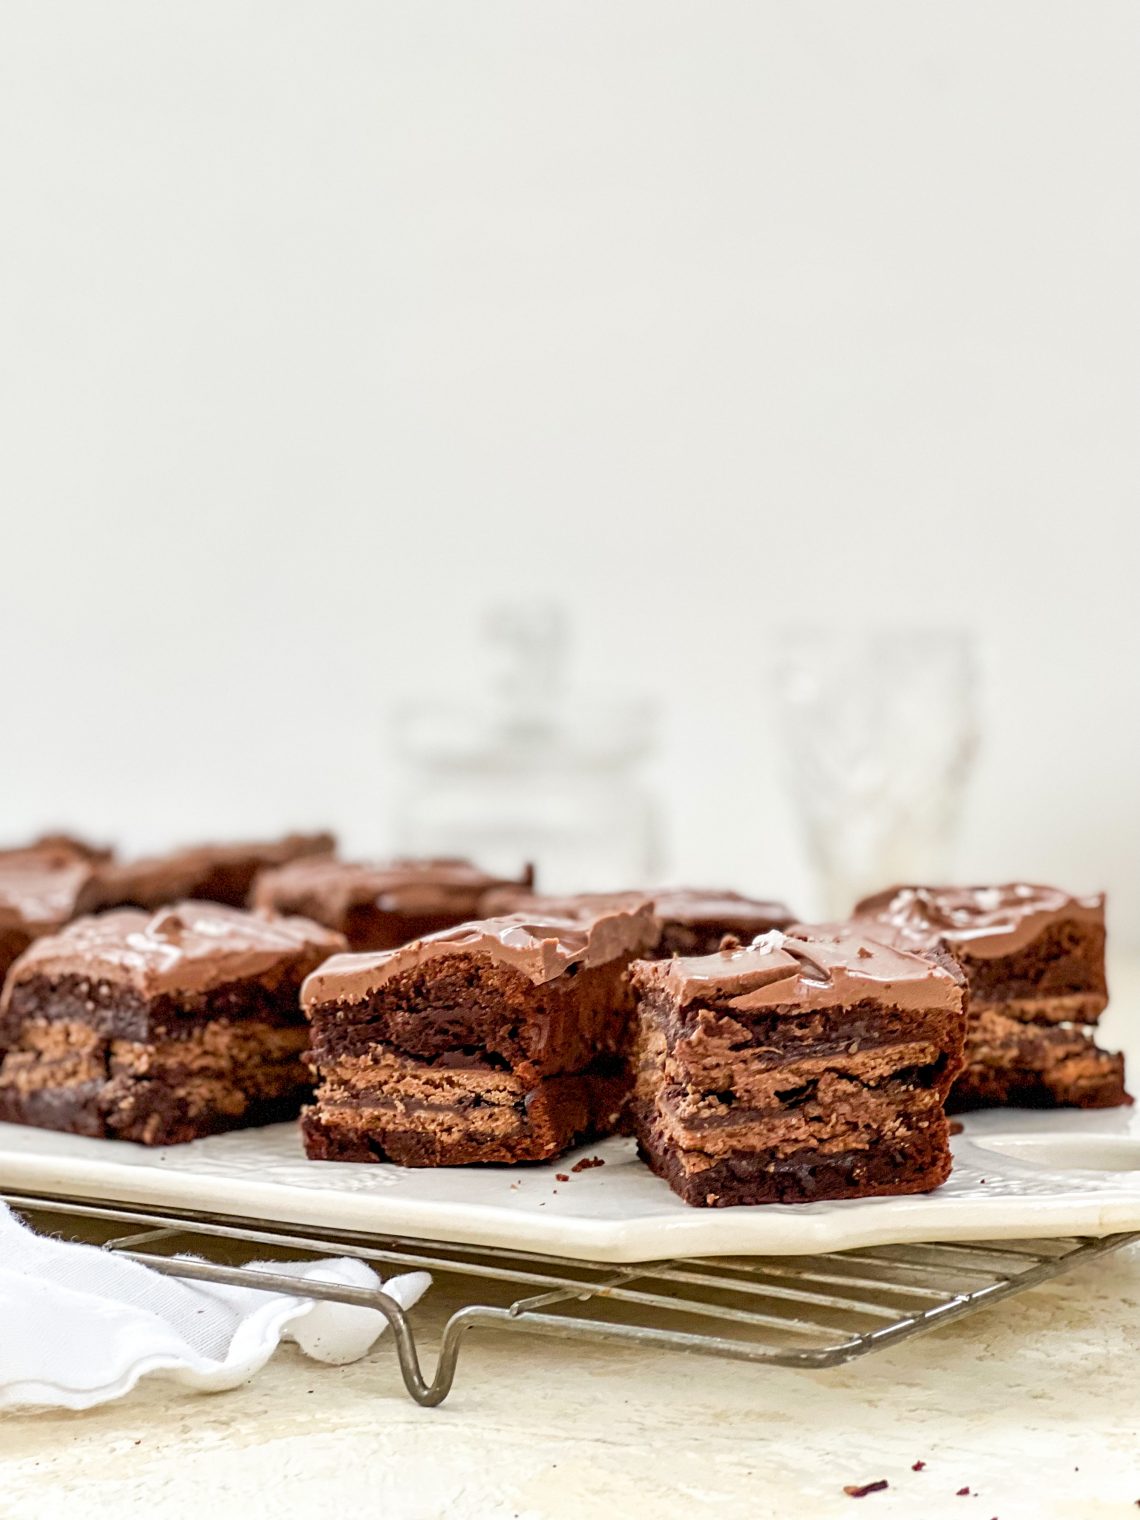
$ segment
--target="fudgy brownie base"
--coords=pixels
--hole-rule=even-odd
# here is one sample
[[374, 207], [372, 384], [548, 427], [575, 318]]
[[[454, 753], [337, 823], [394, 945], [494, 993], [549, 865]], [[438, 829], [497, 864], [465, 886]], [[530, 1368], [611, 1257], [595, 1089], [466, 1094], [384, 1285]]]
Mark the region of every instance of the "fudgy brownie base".
[[463, 912], [413, 913], [382, 909], [373, 903], [350, 906], [337, 926], [344, 933], [352, 951], [370, 951], [394, 949], [410, 941], [454, 927], [463, 920]]
[[718, 1207], [780, 1203], [791, 1204], [877, 1195], [899, 1195], [929, 1191], [946, 1181], [951, 1169], [948, 1127], [944, 1117], [934, 1114], [926, 1127], [872, 1148], [827, 1154], [807, 1147], [783, 1156], [769, 1149], [727, 1156], [692, 1170], [686, 1163], [686, 1157], [656, 1133], [654, 1125], [643, 1118], [638, 1124], [639, 1151], [645, 1161], [689, 1206]]
[[[10, 967], [32, 941], [29, 934], [19, 929], [12, 929], [0, 929], [0, 983], [1, 985]], [[0, 1031], [0, 1053], [3, 1048], [3, 1035]]]
[[0, 1121], [96, 1138], [118, 1139], [154, 1147], [176, 1145], [238, 1128], [249, 1128], [294, 1120], [311, 1090], [307, 1083], [296, 1085], [272, 1098], [246, 1101], [239, 1113], [201, 1112], [176, 1091], [157, 1083], [140, 1084], [127, 1101], [129, 1116], [117, 1117], [125, 1106], [105, 1093], [60, 1089], [22, 1096], [13, 1092], [0, 1092]]

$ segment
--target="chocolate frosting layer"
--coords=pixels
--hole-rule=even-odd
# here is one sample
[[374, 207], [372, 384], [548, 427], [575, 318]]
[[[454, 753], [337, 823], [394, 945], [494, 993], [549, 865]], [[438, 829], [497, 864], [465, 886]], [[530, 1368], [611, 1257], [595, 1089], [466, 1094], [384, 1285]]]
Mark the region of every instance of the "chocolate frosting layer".
[[1073, 920], [1104, 925], [1104, 894], [1076, 898], [1055, 887], [1024, 883], [1013, 883], [995, 886], [955, 887], [895, 886], [857, 903], [853, 918], [875, 924], [869, 931], [900, 947], [911, 949], [943, 948], [981, 958], [1001, 957], [1025, 948], [1052, 924]]
[[963, 993], [954, 973], [921, 955], [887, 945], [868, 937], [858, 925], [832, 932], [786, 934], [777, 930], [759, 937], [751, 946], [723, 950], [711, 955], [637, 964], [633, 978], [640, 989], [663, 988], [681, 1004], [712, 1002], [745, 1012], [776, 1009], [786, 1005], [791, 1013], [869, 1000], [904, 1009], [961, 1008]]
[[15, 983], [34, 977], [58, 978], [74, 976], [129, 985], [142, 996], [202, 992], [232, 981], [253, 979], [300, 962], [303, 970], [344, 948], [343, 936], [301, 918], [286, 918], [245, 912], [210, 902], [187, 901], [154, 913], [127, 908], [77, 920], [58, 933], [42, 937], [28, 948], [11, 969], [0, 1010], [6, 1006]]
[[563, 919], [521, 913], [467, 923], [423, 938], [393, 950], [334, 956], [306, 979], [301, 996], [306, 1009], [328, 1001], [357, 1002], [365, 999], [394, 977], [454, 954], [483, 957], [517, 970], [535, 985], [551, 981], [573, 968], [597, 966], [650, 949], [657, 939], [657, 926], [648, 908], [632, 911], [620, 907], [591, 919]]
[[193, 896], [219, 871], [248, 871], [250, 875], [265, 868], [279, 866], [300, 857], [329, 855], [335, 848], [335, 837], [328, 833], [288, 835], [277, 841], [206, 844], [187, 847], [165, 855], [99, 865], [81, 894], [78, 911], [85, 913], [126, 904], [152, 908]]
[[259, 875], [252, 898], [257, 907], [282, 908], [309, 914], [322, 921], [343, 920], [352, 908], [373, 903], [382, 911], [420, 917], [456, 913], [464, 917], [475, 917], [482, 909], [485, 895], [495, 889], [523, 891], [533, 885], [533, 868], [528, 866], [519, 879], [507, 879], [490, 874], [462, 859], [401, 859], [373, 864], [342, 861], [327, 857], [299, 860]]

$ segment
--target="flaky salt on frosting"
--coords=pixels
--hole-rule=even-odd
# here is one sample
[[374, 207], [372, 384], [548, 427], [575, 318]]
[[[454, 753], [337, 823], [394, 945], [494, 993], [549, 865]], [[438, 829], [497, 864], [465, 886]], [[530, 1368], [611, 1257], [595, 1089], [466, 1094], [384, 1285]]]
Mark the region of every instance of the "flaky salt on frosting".
[[1104, 925], [1104, 894], [1076, 898], [1057, 888], [1029, 883], [1011, 883], [995, 886], [953, 887], [895, 886], [857, 903], [853, 919], [877, 926], [868, 932], [879, 932], [892, 943], [904, 947], [958, 949], [971, 956], [990, 958], [1008, 955], [1029, 945], [1051, 924], [1069, 920]]
[[633, 975], [640, 988], [665, 987], [682, 1003], [711, 1000], [745, 1012], [791, 1005], [794, 1012], [868, 1000], [905, 1009], [961, 1008], [961, 984], [950, 970], [920, 955], [878, 942], [857, 928], [820, 933], [770, 931], [747, 946], [729, 947], [709, 955], [639, 963]]
[[189, 901], [154, 912], [127, 908], [77, 920], [59, 932], [35, 941], [17, 961], [9, 974], [5, 1002], [15, 982], [38, 976], [55, 979], [74, 976], [129, 985], [145, 997], [177, 992], [198, 993], [231, 981], [254, 978], [297, 960], [313, 963], [344, 948], [344, 936], [299, 917], [277, 917], [232, 909], [216, 903]]
[[574, 966], [588, 968], [647, 951], [656, 941], [657, 925], [648, 906], [632, 909], [618, 907], [588, 919], [564, 919], [519, 913], [468, 923], [427, 936], [392, 950], [336, 955], [307, 978], [301, 993], [306, 1008], [330, 1000], [360, 1002], [395, 976], [458, 952], [484, 958], [515, 969], [536, 985], [555, 979]]

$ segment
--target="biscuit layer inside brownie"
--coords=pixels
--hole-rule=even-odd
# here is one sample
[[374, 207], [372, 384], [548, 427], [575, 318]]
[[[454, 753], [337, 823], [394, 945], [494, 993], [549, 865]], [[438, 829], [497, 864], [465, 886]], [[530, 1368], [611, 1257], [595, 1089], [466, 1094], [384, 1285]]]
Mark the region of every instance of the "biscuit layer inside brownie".
[[28, 1021], [21, 1030], [19, 1044], [8, 1051], [0, 1068], [0, 1119], [89, 1135], [126, 1139], [149, 1144], [173, 1144], [240, 1124], [259, 1123], [295, 1116], [308, 1089], [308, 1074], [303, 1058], [308, 1036], [303, 1027], [268, 1024], [251, 1017], [237, 1022], [222, 1017], [205, 1024], [191, 1023], [150, 1040], [117, 1038], [102, 1034], [90, 1024], [60, 1018]]
[[1093, 1030], [1108, 1001], [1104, 964], [1105, 937], [1103, 924], [1065, 920], [1049, 926], [1028, 945], [1008, 955], [988, 958], [955, 951], [970, 986], [965, 1066], [951, 1093], [948, 1107], [957, 1112], [988, 1106], [1055, 1107], [1108, 1108], [1126, 1103], [1123, 1056], [1098, 1047]]

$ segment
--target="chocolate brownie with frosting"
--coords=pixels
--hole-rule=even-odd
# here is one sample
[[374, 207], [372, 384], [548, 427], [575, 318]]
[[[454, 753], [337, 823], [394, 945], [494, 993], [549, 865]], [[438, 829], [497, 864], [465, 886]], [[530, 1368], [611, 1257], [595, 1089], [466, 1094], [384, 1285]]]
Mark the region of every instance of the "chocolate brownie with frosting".
[[28, 846], [0, 851], [0, 984], [14, 961], [34, 940], [58, 930], [75, 915], [81, 894], [93, 874], [96, 860], [104, 858], [99, 852], [61, 835]]
[[333, 835], [323, 832], [312, 834], [291, 834], [276, 840], [253, 842], [212, 843], [182, 847], [169, 853], [130, 860], [97, 863], [79, 896], [78, 912], [89, 913], [120, 907], [152, 909], [183, 900], [214, 901], [239, 909], [245, 906], [258, 873], [297, 859], [330, 855], [337, 845]]
[[259, 874], [252, 895], [253, 906], [278, 912], [299, 913], [344, 934], [352, 951], [386, 950], [468, 921], [491, 915], [487, 899], [497, 892], [526, 893], [533, 887], [534, 869], [528, 865], [518, 878], [508, 879], [488, 873], [463, 859], [401, 859], [378, 863], [348, 862], [329, 857], [303, 859]]
[[965, 1065], [950, 1097], [954, 1110], [1000, 1105], [1097, 1108], [1126, 1103], [1123, 1056], [1098, 1047], [1094, 1029], [1109, 999], [1105, 973], [1105, 919], [1103, 895], [1076, 897], [1054, 887], [1025, 883], [992, 886], [958, 887], [899, 886], [865, 899], [856, 906], [855, 919], [869, 932], [907, 950], [942, 949], [960, 964], [968, 986], [968, 1023]]
[[0, 1005], [0, 1120], [164, 1146], [227, 1129], [294, 1117], [310, 1084], [303, 1059], [308, 1037], [298, 998], [301, 983], [322, 961], [344, 948], [343, 937], [303, 919], [263, 917], [210, 902], [187, 901], [153, 912], [127, 908], [79, 919], [57, 933], [38, 938], [12, 966]]
[[632, 1003], [626, 968], [656, 940], [656, 923], [646, 909], [616, 907], [587, 921], [519, 914], [468, 923], [387, 951], [333, 957], [307, 979], [301, 996], [311, 1027], [317, 1098], [301, 1121], [307, 1155], [329, 1161], [391, 1161], [414, 1167], [535, 1161], [557, 1156], [575, 1141], [612, 1131], [629, 1089], [627, 1055]]

